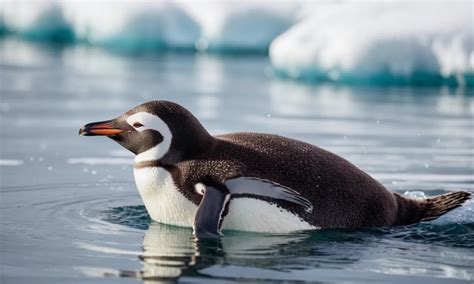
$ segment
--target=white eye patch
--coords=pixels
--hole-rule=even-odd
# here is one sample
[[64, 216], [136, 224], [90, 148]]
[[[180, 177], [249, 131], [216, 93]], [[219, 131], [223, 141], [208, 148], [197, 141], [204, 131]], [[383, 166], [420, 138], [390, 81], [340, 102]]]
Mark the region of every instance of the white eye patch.
[[137, 132], [142, 132], [149, 129], [154, 130], [160, 133], [163, 137], [163, 141], [159, 144], [139, 154], [135, 157], [135, 161], [138, 162], [150, 161], [157, 160], [161, 158], [166, 154], [170, 147], [172, 139], [172, 135], [170, 130], [166, 123], [161, 119], [157, 116], [146, 112], [138, 112], [128, 117], [126, 121], [130, 125], [135, 128]]

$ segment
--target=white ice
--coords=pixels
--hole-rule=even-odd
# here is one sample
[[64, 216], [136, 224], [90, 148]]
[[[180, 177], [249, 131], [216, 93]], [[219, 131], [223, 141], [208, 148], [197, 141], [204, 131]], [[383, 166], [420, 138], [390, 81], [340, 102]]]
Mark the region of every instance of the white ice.
[[275, 68], [289, 77], [296, 78], [338, 80], [370, 80], [382, 76], [396, 78], [403, 80], [411, 80], [414, 76], [429, 75], [448, 77], [452, 76], [462, 84], [466, 74], [474, 75], [474, 44], [473, 1], [437, 1], [380, 1], [378, 2], [355, 2], [315, 5], [313, 11], [303, 20], [275, 39], [270, 46], [271, 61]]
[[84, 0], [52, 0], [40, 1], [4, 0], [0, 5], [0, 17], [9, 31], [21, 34], [54, 31], [51, 27], [69, 27], [74, 33], [77, 40], [113, 48], [139, 50], [166, 48], [180, 48], [204, 50], [266, 51], [272, 39], [294, 24], [300, 1], [282, 1], [275, 3], [267, 0], [249, 1], [162, 1], [135, 1], [125, 0], [121, 1], [99, 0], [94, 1]]

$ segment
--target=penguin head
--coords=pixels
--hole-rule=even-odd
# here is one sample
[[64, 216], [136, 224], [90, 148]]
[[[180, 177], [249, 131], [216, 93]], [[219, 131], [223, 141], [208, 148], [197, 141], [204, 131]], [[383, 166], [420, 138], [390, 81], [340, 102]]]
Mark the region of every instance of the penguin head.
[[188, 158], [210, 146], [213, 141], [212, 137], [192, 114], [184, 108], [174, 103], [166, 101], [151, 101], [133, 108], [115, 119], [90, 123], [83, 126], [79, 131], [80, 136], [107, 136], [136, 155], [135, 162], [159, 161], [164, 164], [174, 164]]

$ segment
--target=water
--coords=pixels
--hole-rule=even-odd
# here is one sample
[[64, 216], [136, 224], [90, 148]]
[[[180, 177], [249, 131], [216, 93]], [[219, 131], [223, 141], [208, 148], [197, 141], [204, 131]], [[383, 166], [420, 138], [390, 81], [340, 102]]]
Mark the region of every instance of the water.
[[381, 181], [390, 189], [416, 197], [422, 195], [433, 195], [455, 190], [473, 190], [474, 180], [473, 124], [474, 98], [472, 90], [459, 88], [357, 87], [326, 84], [311, 86], [277, 79], [272, 76], [268, 60], [262, 56], [220, 56], [180, 54], [127, 56], [81, 46], [49, 46], [27, 44], [13, 40], [2, 40], [0, 44], [0, 117], [1, 137], [0, 170], [1, 177], [0, 214], [0, 282], [70, 283], [86, 282], [97, 283], [123, 283], [175, 281], [208, 283], [227, 282], [366, 282], [472, 283], [474, 276], [474, 206], [471, 202], [433, 222], [402, 227], [356, 230], [335, 230], [277, 235], [236, 232], [226, 232], [221, 241], [197, 242], [192, 239], [190, 229], [178, 228], [151, 222], [135, 189], [132, 174], [132, 157], [113, 142], [101, 137], [79, 137], [76, 132], [83, 123], [111, 118], [142, 102], [155, 99], [172, 100], [190, 109], [213, 134], [243, 130], [277, 133], [319, 145], [348, 159]]

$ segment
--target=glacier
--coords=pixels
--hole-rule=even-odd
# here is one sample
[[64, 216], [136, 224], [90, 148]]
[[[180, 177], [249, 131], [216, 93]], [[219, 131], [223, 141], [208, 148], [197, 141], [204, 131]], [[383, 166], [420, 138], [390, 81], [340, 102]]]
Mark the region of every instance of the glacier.
[[434, 84], [473, 85], [474, 61], [474, 43], [473, 2], [437, 1], [414, 2], [400, 1], [388, 1], [384, 2], [349, 2], [341, 4], [330, 4], [318, 6], [313, 13], [278, 37], [271, 44], [269, 54], [277, 75], [307, 81], [330, 81], [355, 83], [408, 84]]

